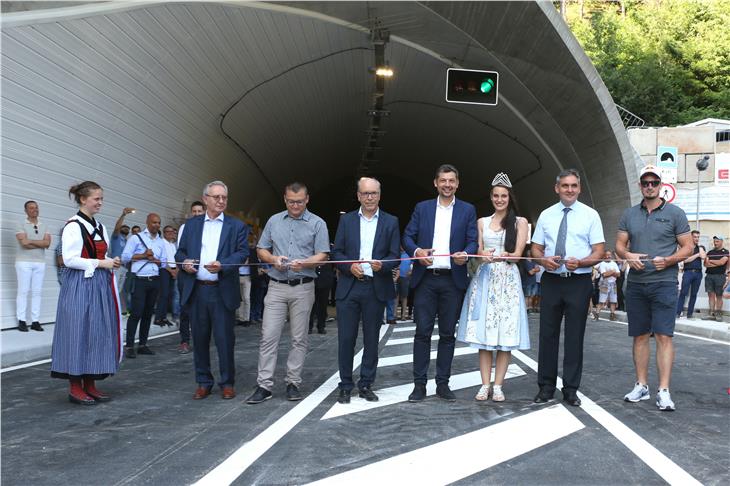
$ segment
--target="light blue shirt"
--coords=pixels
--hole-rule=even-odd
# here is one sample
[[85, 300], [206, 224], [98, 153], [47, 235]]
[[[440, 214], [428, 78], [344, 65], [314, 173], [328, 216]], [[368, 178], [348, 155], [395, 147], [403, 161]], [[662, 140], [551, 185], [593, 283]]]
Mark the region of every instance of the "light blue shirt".
[[123, 263], [127, 263], [132, 262], [131, 268], [131, 272], [140, 277], [158, 276], [160, 267], [156, 264], [146, 259], [132, 261], [132, 255], [145, 253], [148, 248], [152, 250], [155, 258], [161, 262], [161, 267], [166, 267], [167, 253], [162, 239], [158, 234], [154, 239], [146, 227], [142, 232], [138, 233], [145, 244], [135, 235], [130, 235], [127, 239], [121, 258]]
[[[371, 219], [367, 219], [362, 212], [362, 208], [360, 208], [358, 212], [360, 224], [360, 251], [359, 260], [372, 260], [372, 254], [374, 243], [374, 239], [377, 227], [379, 215], [379, 208], [375, 213]], [[373, 271], [371, 265], [368, 263], [362, 263], [361, 265], [364, 275], [373, 277]]]
[[[589, 256], [592, 252], [592, 245], [605, 242], [601, 219], [597, 212], [592, 208], [576, 200], [570, 208], [567, 217], [567, 231], [565, 247], [566, 253], [565, 258], [573, 257], [579, 259]], [[545, 256], [554, 256], [557, 237], [565, 206], [561, 201], [544, 210], [539, 216], [531, 242], [544, 246], [545, 250]], [[591, 273], [592, 267], [582, 267], [577, 269], [572, 273]], [[564, 264], [550, 273], [557, 273], [568, 272]]]

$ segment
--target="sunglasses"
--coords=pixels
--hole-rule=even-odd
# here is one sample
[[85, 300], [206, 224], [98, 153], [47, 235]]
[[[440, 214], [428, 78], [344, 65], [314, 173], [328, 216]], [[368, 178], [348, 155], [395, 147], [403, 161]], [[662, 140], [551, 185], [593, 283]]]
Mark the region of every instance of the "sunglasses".
[[657, 187], [661, 184], [661, 180], [644, 180], [640, 181], [642, 187], [646, 188], [651, 187]]
[[38, 227], [39, 226], [35, 225], [33, 227], [35, 231], [35, 234], [38, 234]]

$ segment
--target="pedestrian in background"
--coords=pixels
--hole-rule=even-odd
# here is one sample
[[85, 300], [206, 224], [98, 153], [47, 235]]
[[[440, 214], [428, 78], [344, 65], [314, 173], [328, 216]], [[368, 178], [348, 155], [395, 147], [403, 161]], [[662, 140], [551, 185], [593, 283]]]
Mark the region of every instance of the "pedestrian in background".
[[701, 318], [704, 320], [715, 320], [722, 323], [723, 294], [725, 278], [725, 267], [728, 262], [728, 250], [723, 247], [723, 236], [713, 236], [713, 248], [707, 252], [704, 261], [705, 269], [705, 289], [708, 295], [709, 305], [709, 309], [708, 316]]
[[694, 247], [692, 255], [683, 262], [683, 270], [680, 294], [678, 299], [676, 313], [680, 318], [684, 307], [685, 300], [689, 294], [689, 299], [686, 316], [689, 320], [693, 318], [694, 309], [698, 292], [702, 278], [702, 264], [706, 257], [706, 250], [703, 246], [699, 245], [700, 232], [694, 229], [691, 233], [693, 241]]
[[51, 246], [51, 236], [45, 224], [39, 220], [39, 206], [37, 201], [25, 201], [24, 208], [26, 216], [18, 225], [16, 229], [16, 238], [18, 245], [15, 261], [17, 280], [16, 313], [19, 331], [28, 332], [27, 320], [28, 314], [28, 299], [29, 293], [31, 298], [31, 324], [30, 328], [36, 331], [43, 331], [40, 321], [41, 292], [45, 273], [45, 249]]

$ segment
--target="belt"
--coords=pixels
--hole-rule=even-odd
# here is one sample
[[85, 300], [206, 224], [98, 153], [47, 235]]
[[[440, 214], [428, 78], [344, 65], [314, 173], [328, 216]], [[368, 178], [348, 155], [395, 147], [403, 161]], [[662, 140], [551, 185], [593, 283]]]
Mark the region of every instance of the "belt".
[[689, 269], [684, 269], [685, 272], [696, 272], [701, 273], [701, 269], [695, 269], [691, 268]]
[[217, 286], [219, 283], [219, 281], [215, 280], [196, 280], [196, 284], [207, 286]]
[[374, 278], [370, 276], [364, 275], [361, 277], [356, 279], [357, 281], [362, 282], [369, 282], [373, 280]]
[[302, 284], [311, 282], [315, 279], [312, 277], [304, 277], [304, 278], [288, 280], [279, 280], [272, 278], [269, 279], [273, 281], [282, 284], [286, 284], [293, 287]]
[[140, 276], [136, 275], [135, 278], [136, 279], [148, 281], [158, 280], [159, 276]]
[[428, 268], [427, 267], [426, 272], [435, 276], [442, 276], [451, 275], [452, 270], [448, 269], [434, 268]]
[[547, 272], [551, 275], [562, 278], [579, 277], [591, 276], [591, 273], [587, 273], [565, 272], [557, 273]]

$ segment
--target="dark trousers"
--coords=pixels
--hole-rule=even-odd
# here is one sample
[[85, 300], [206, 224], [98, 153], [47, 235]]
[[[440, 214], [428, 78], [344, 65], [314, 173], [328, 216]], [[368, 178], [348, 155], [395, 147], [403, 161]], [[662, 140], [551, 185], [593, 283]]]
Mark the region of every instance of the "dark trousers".
[[593, 291], [593, 287], [590, 273], [563, 278], [555, 274], [544, 272], [541, 283], [540, 321], [538, 363], [538, 384], [543, 392], [550, 393], [555, 391], [558, 371], [558, 360], [561, 325], [564, 316], [565, 326], [564, 336], [563, 377], [564, 389], [574, 391], [579, 388], [582, 373], [583, 357], [583, 344], [590, 297]]
[[146, 345], [148, 338], [154, 307], [159, 290], [159, 278], [149, 280], [143, 277], [140, 278], [134, 277], [133, 287], [134, 289], [131, 295], [131, 309], [126, 328], [126, 347], [133, 347], [135, 335], [139, 323], [139, 346]]
[[318, 330], [324, 330], [325, 328], [327, 316], [327, 308], [330, 290], [329, 286], [322, 288], [315, 288], [315, 298], [309, 322], [309, 329], [312, 331], [316, 316], [317, 326]]
[[167, 270], [161, 268], [159, 283], [160, 281], [158, 297], [156, 305], [155, 320], [160, 321], [167, 318], [167, 314], [172, 290], [172, 285], [174, 285], [175, 281]]
[[436, 366], [436, 384], [448, 384], [450, 376], [455, 344], [455, 327], [460, 313], [464, 292], [456, 287], [450, 275], [435, 276], [427, 272], [418, 285], [414, 299], [414, 318], [416, 325], [416, 330], [413, 348], [414, 365], [413, 370], [415, 384], [426, 384], [431, 352], [431, 340], [436, 316], [438, 315], [439, 333], [438, 351]]
[[251, 289], [251, 300], [250, 321], [261, 321], [263, 317], [264, 307], [264, 300], [269, 287], [266, 283], [254, 282]]
[[[185, 343], [189, 344], [191, 339], [190, 320], [189, 314], [190, 304], [188, 300], [188, 303], [180, 306], [179, 326], [179, 330], [181, 343]], [[179, 278], [177, 281], [178, 288], [181, 296], [183, 289], [183, 284]]]
[[212, 333], [218, 353], [220, 376], [219, 387], [233, 386], [235, 379], [234, 346], [235, 342], [234, 326], [235, 310], [229, 310], [224, 305], [218, 285], [201, 285], [196, 283], [191, 300], [190, 315], [194, 352], [194, 362], [196, 381], [200, 386], [209, 387], [215, 383], [210, 367], [210, 341]]
[[[362, 319], [363, 339], [363, 355], [360, 370], [360, 379], [357, 385], [360, 389], [369, 387], [374, 383], [378, 361], [378, 339], [385, 303], [377, 299], [372, 281], [364, 282], [356, 281], [345, 299], [337, 300], [338, 342], [338, 356], [340, 379], [339, 387], [346, 390], [350, 390], [354, 387], [353, 376], [353, 358], [360, 320]], [[323, 289], [328, 293], [324, 293], [325, 303], [330, 289]]]
[[676, 314], [679, 315], [683, 310], [685, 299], [689, 293], [689, 300], [688, 304], [687, 317], [691, 317], [693, 313], [698, 291], [699, 289], [702, 278], [701, 272], [697, 271], [691, 271], [685, 270], [682, 277], [682, 283], [677, 305]]

